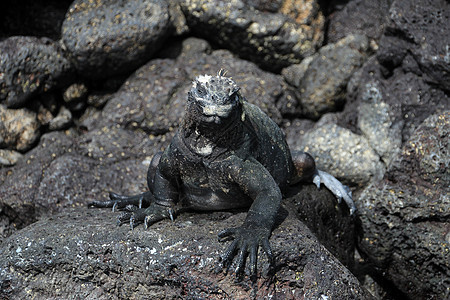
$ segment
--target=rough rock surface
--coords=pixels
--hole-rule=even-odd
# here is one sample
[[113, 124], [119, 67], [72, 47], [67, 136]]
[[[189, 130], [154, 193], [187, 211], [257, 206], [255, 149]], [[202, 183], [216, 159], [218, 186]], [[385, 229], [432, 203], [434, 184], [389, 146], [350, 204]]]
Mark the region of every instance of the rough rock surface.
[[317, 54], [302, 61], [302, 63], [297, 65], [292, 65], [282, 71], [283, 76], [288, 83], [295, 87], [297, 103], [294, 108], [291, 104], [281, 108], [284, 114], [291, 114], [297, 110], [298, 114], [308, 118], [317, 119], [326, 112], [335, 111], [343, 107], [345, 99], [347, 83], [352, 75], [363, 63], [367, 57], [369, 47], [367, 37], [359, 35], [351, 35], [333, 44], [329, 44], [321, 48]]
[[435, 114], [426, 119], [405, 144], [387, 172], [384, 180], [369, 187], [363, 192], [357, 204], [361, 222], [359, 246], [365, 257], [378, 268], [379, 272], [385, 272], [387, 278], [410, 299], [447, 299], [450, 293], [450, 188], [450, 175], [449, 168], [450, 146], [448, 138], [450, 134], [450, 111], [439, 114]]
[[115, 1], [105, 0], [99, 1], [77, 0], [71, 4], [62, 27], [62, 39], [73, 60], [77, 69], [83, 76], [93, 78], [103, 78], [135, 69], [151, 57], [161, 46], [169, 31], [169, 17], [168, 6], [166, 2], [157, 0]]
[[[447, 107], [450, 100], [448, 95], [442, 90], [428, 84], [423, 81], [423, 77], [412, 72], [405, 72], [400, 68], [396, 68], [391, 76], [386, 79], [382, 74], [381, 67], [376, 58], [372, 58], [356, 73], [350, 81], [348, 86], [347, 101], [340, 124], [344, 126], [349, 127], [360, 133], [358, 117], [362, 114], [359, 112], [360, 104], [365, 102], [363, 99], [371, 99], [370, 95], [377, 95], [376, 97], [380, 99], [379, 103], [383, 102], [388, 105], [390, 118], [392, 122], [392, 126], [401, 126], [401, 141], [405, 142], [426, 117], [437, 112], [442, 112]], [[407, 62], [414, 63], [413, 59]]]
[[38, 94], [63, 85], [73, 78], [73, 68], [69, 60], [65, 58], [64, 54], [58, 44], [47, 38], [28, 37], [18, 36], [8, 38], [0, 42], [0, 100], [9, 107], [17, 107], [21, 106], [29, 99]]
[[380, 88], [376, 82], [368, 82], [365, 87], [365, 91], [362, 95], [358, 113], [358, 121], [357, 125], [363, 134], [367, 139], [370, 145], [382, 159], [385, 165], [389, 165], [393, 157], [399, 150], [402, 143], [402, 130], [404, 122], [401, 120], [399, 121], [396, 117], [391, 106], [383, 101], [383, 96], [380, 92]]
[[20, 151], [22, 152], [30, 149], [37, 141], [40, 135], [39, 128], [40, 128], [40, 124], [37, 119], [37, 114], [25, 108], [21, 109], [7, 109], [4, 105], [0, 105], [0, 147]]
[[339, 7], [330, 14], [327, 35], [327, 40], [329, 43], [333, 43], [351, 34], [361, 34], [367, 36], [371, 41], [373, 45], [377, 49], [377, 43], [381, 36], [384, 30], [389, 11], [389, 7], [392, 1], [388, 0], [351, 0], [344, 6]]
[[436, 85], [445, 90], [450, 91], [450, 37], [448, 33], [448, 25], [450, 21], [450, 3], [445, 0], [428, 0], [398, 1], [393, 2], [389, 12], [390, 17], [387, 24], [385, 32], [380, 43], [380, 48], [377, 54], [380, 63], [389, 70], [403, 64], [402, 69], [408, 69], [407, 61], [413, 59], [419, 70], [410, 70], [417, 71], [424, 77], [424, 81], [432, 85]]
[[[163, 223], [154, 228], [163, 236], [173, 237], [175, 226], [180, 236], [164, 243], [167, 260], [162, 260], [160, 270], [146, 269], [159, 248], [144, 239], [156, 232], [104, 226], [115, 224], [117, 214], [104, 210], [89, 211], [79, 207], [91, 200], [106, 199], [108, 190], [132, 195], [144, 191], [146, 170], [153, 154], [167, 145], [183, 111], [188, 87], [192, 79], [199, 74], [214, 74], [222, 67], [240, 84], [247, 99], [261, 107], [285, 130], [291, 148], [313, 151], [321, 166], [351, 185], [362, 220], [349, 218], [345, 204], [338, 205], [325, 189], [318, 190], [312, 185], [298, 189], [285, 201], [286, 209], [309, 226], [322, 244], [362, 278], [379, 299], [444, 299], [448, 298], [448, 233], [448, 154], [449, 66], [449, 2], [444, 0], [344, 0], [322, 1], [313, 0], [171, 1], [129, 1], [122, 7], [120, 1], [76, 1], [67, 15], [65, 34], [60, 31], [64, 14], [72, 1], [19, 1], [0, 3], [3, 25], [0, 29], [0, 46], [21, 44], [20, 48], [3, 49], [0, 54], [9, 57], [0, 67], [13, 66], [18, 72], [0, 72], [1, 106], [24, 106], [22, 112], [32, 112], [43, 135], [35, 148], [20, 155], [14, 150], [0, 149], [0, 161], [16, 162], [15, 167], [0, 166], [0, 241], [1, 245], [0, 298], [24, 298], [30, 290], [63, 299], [70, 293], [97, 299], [140, 295], [149, 291], [148, 297], [168, 296], [191, 298], [249, 296], [253, 291], [248, 282], [231, 284], [233, 276], [209, 272], [223, 246], [216, 243], [216, 232], [228, 222], [239, 223], [245, 214], [220, 213], [182, 215], [175, 224]], [[325, 39], [328, 51], [350, 33], [366, 35], [373, 54], [352, 76], [330, 91], [346, 102], [342, 112], [325, 113], [318, 122], [301, 118], [291, 79], [259, 69], [277, 71], [294, 63], [303, 65], [297, 72], [313, 79], [312, 67], [321, 61], [314, 55]], [[275, 298], [283, 298], [286, 290], [308, 291], [313, 299], [341, 298], [315, 292], [329, 285], [330, 275], [343, 282], [347, 279], [325, 267], [322, 252], [311, 246], [300, 222], [291, 220], [284, 228], [286, 221], [273, 236], [280, 259], [275, 278], [264, 269], [256, 297], [266, 291]], [[66, 65], [64, 44], [83, 46], [86, 51], [74, 58], [82, 77], [72, 78], [74, 68]], [[76, 82], [87, 86], [87, 96], [71, 97], [73, 105], [64, 102], [64, 90]], [[334, 82], [342, 67], [328, 68], [323, 64], [317, 70], [329, 76], [330, 82], [314, 82], [317, 92]], [[164, 7], [159, 20], [139, 16], [146, 4]], [[363, 254], [353, 269], [353, 226], [360, 231], [359, 252]], [[186, 230], [206, 237], [189, 248], [177, 243], [186, 236]], [[199, 245], [216, 252], [198, 259]], [[13, 83], [7, 88], [17, 94], [8, 98], [5, 91], [7, 81]], [[340, 49], [358, 57], [357, 47]], [[309, 267], [322, 271], [320, 281]], [[153, 32], [141, 39], [136, 32]], [[188, 272], [202, 268], [200, 277]], [[19, 132], [23, 117], [12, 132]], [[352, 289], [353, 276], [345, 285]], [[4, 257], [13, 269], [5, 268]], [[92, 251], [80, 249], [88, 244]], [[12, 37], [17, 35], [31, 35], [35, 37]], [[10, 141], [14, 134], [3, 135]], [[219, 278], [214, 286], [210, 278]], [[141, 68], [131, 76], [129, 71]], [[75, 215], [74, 228], [70, 223]]]
[[25, 154], [14, 168], [1, 170], [3, 176], [0, 187], [0, 210], [6, 210], [13, 228], [7, 231], [19, 229], [33, 222], [42, 217], [69, 207], [82, 206], [89, 201], [97, 199], [106, 199], [108, 191], [120, 191], [126, 193], [136, 193], [145, 189], [145, 177], [148, 164], [144, 165], [145, 161], [150, 159], [153, 153], [147, 154], [147, 151], [157, 151], [159, 147], [155, 145], [160, 139], [150, 140], [143, 134], [129, 132], [116, 128], [103, 127], [79, 137], [72, 133], [54, 132], [43, 135], [38, 146]]
[[384, 165], [380, 162], [380, 158], [370, 146], [364, 137], [354, 134], [349, 130], [330, 123], [307, 132], [302, 138], [301, 146], [297, 150], [305, 151], [311, 154], [315, 159], [319, 169], [327, 171], [347, 184], [352, 184], [357, 183], [364, 186], [370, 182], [380, 180], [384, 173]]
[[277, 259], [274, 269], [275, 275], [269, 270], [265, 259], [258, 261], [262, 275], [253, 286], [247, 276], [240, 284], [235, 283], [233, 273], [227, 275], [219, 270], [218, 258], [224, 246], [217, 241], [218, 230], [243, 222], [245, 213], [182, 214], [172, 223], [168, 220], [154, 225], [148, 230], [139, 227], [131, 231], [128, 226], [114, 227], [116, 215], [109, 210], [68, 209], [63, 213], [37, 222], [5, 240], [0, 249], [0, 284], [3, 297], [30, 299], [30, 295], [46, 298], [75, 297], [103, 299], [119, 299], [142, 298], [150, 299], [173, 298], [192, 298], [241, 299], [273, 297], [287, 299], [297, 299], [303, 297], [307, 299], [341, 298], [348, 299], [372, 299], [354, 276], [316, 240], [313, 234], [300, 221], [288, 216], [272, 234], [271, 242]]
[[22, 158], [22, 154], [16, 151], [12, 150], [0, 149], [0, 166], [11, 166], [17, 163], [17, 161], [21, 159]]
[[356, 239], [355, 232], [355, 220], [354, 216], [349, 215], [349, 208], [344, 202], [338, 203], [334, 195], [322, 186], [319, 192], [313, 183], [308, 185], [298, 185], [291, 187], [287, 193], [286, 199], [282, 200], [285, 206], [294, 216], [302, 221], [315, 235], [320, 243], [324, 246], [349, 269], [352, 270], [354, 265], [355, 243]]
[[[265, 8], [265, 5], [257, 5], [257, 1], [243, 1], [237, 0], [227, 1], [185, 0], [180, 2], [188, 25], [195, 34], [207, 38], [217, 44], [234, 52], [247, 59], [251, 60], [266, 69], [273, 70], [279, 70], [293, 63], [298, 63], [307, 56], [312, 55], [322, 43], [323, 39], [324, 18], [319, 8], [318, 1], [284, 1], [283, 5], [279, 7], [278, 12], [258, 10], [258, 8]], [[274, 6], [278, 6], [275, 2]]]

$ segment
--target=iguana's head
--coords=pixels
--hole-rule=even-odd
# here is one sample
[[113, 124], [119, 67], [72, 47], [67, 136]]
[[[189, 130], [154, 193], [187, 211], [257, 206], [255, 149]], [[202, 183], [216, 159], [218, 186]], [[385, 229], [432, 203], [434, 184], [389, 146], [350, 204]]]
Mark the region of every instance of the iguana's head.
[[239, 92], [239, 88], [235, 82], [229, 77], [225, 77], [225, 73], [221, 69], [216, 76], [204, 75], [198, 76], [193, 82], [191, 89], [188, 94], [188, 104], [186, 110], [186, 118], [190, 119], [190, 123], [194, 122], [201, 127], [209, 127], [214, 128], [218, 126], [225, 126], [230, 122], [235, 121], [235, 116], [239, 114], [242, 98]]

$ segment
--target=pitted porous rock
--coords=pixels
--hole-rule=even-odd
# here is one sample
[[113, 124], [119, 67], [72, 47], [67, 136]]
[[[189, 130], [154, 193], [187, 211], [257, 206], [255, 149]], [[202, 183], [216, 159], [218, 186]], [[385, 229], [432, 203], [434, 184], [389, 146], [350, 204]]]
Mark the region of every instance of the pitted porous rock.
[[325, 113], [340, 110], [345, 101], [346, 91], [346, 86], [352, 75], [364, 62], [367, 58], [369, 53], [369, 45], [367, 37], [360, 35], [350, 35], [333, 44], [329, 44], [321, 48], [318, 53], [305, 59], [299, 64], [292, 65], [282, 70], [282, 73], [287, 81], [295, 87], [295, 93], [298, 104], [293, 107], [288, 103], [283, 105], [279, 104], [283, 113], [287, 114], [297, 112], [307, 118], [317, 119]]
[[361, 224], [359, 239], [359, 249], [363, 256], [372, 264], [385, 272], [385, 277], [409, 299], [447, 299], [450, 291], [450, 242], [449, 238], [450, 220], [450, 173], [449, 168], [450, 146], [448, 137], [450, 133], [450, 110], [430, 116], [418, 127], [393, 160], [383, 180], [366, 188], [358, 200]]
[[21, 109], [8, 109], [4, 106], [0, 104], [0, 147], [3, 148], [11, 149], [23, 152], [30, 149], [37, 141], [40, 135], [40, 125], [37, 119], [37, 114], [25, 108]]
[[24, 105], [27, 100], [40, 93], [46, 92], [53, 88], [60, 87], [66, 84], [73, 78], [74, 70], [71, 64], [64, 54], [60, 47], [54, 42], [48, 38], [26, 37], [19, 36], [8, 38], [0, 42], [0, 100], [9, 107], [20, 107]]
[[84, 76], [94, 78], [105, 78], [135, 69], [148, 59], [163, 45], [162, 41], [169, 35], [169, 16], [168, 5], [165, 1], [155, 0], [120, 1], [103, 0], [99, 1], [75, 0], [68, 11], [62, 27], [62, 39], [66, 48], [73, 58], [76, 68]]
[[389, 12], [389, 16], [384, 34], [381, 39], [377, 57], [381, 64], [391, 73], [395, 67], [401, 66], [408, 72], [408, 60], [414, 60], [416, 64], [420, 67], [417, 73], [421, 74], [424, 81], [443, 90], [450, 91], [450, 36], [448, 33], [448, 26], [450, 19], [450, 1], [442, 0], [397, 1], [392, 2]]
[[242, 1], [238, 0], [226, 1], [184, 0], [180, 2], [188, 25], [196, 34], [212, 40], [222, 47], [229, 49], [240, 56], [256, 63], [266, 69], [278, 71], [282, 68], [294, 63], [298, 63], [304, 58], [314, 53], [323, 41], [324, 18], [319, 7], [318, 1], [285, 1], [281, 4], [273, 4], [267, 11], [265, 6], [251, 1]]

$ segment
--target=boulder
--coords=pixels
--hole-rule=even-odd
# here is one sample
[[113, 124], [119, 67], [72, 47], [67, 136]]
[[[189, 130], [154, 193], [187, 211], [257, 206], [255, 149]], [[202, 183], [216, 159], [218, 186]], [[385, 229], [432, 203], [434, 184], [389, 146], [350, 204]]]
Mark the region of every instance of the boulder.
[[40, 136], [40, 124], [37, 118], [37, 114], [25, 108], [19, 109], [7, 109], [4, 105], [0, 105], [0, 148], [7, 148], [23, 152], [29, 150], [38, 140]]
[[[420, 74], [425, 82], [431, 85], [436, 86], [443, 90], [450, 91], [450, 37], [448, 33], [448, 21], [450, 18], [450, 5], [448, 1], [444, 0], [423, 0], [405, 1], [397, 0], [392, 3], [389, 12], [389, 18], [387, 23], [385, 32], [380, 42], [380, 48], [377, 54], [378, 59], [383, 66], [390, 72], [395, 68], [400, 66], [406, 71], [415, 71]], [[418, 67], [413, 70], [409, 70], [409, 60], [413, 60]]]
[[97, 79], [110, 77], [114, 75], [134, 70], [148, 60], [162, 45], [164, 40], [169, 34], [169, 15], [168, 4], [164, 1], [155, 0], [119, 1], [104, 0], [100, 1], [76, 0], [71, 5], [66, 15], [62, 28], [62, 40], [80, 74], [85, 77]]
[[288, 105], [282, 108], [282, 113], [288, 114], [292, 114], [293, 110], [302, 116], [313, 119], [317, 119], [326, 112], [335, 111], [341, 109], [345, 101], [346, 89], [347, 84], [353, 73], [363, 64], [367, 57], [368, 51], [368, 41], [365, 36], [357, 35], [351, 35], [333, 44], [329, 44], [321, 48], [315, 55], [304, 60], [299, 64], [290, 66], [282, 70], [283, 76], [288, 83], [295, 87], [295, 95], [298, 103], [294, 108]]
[[[298, 63], [304, 58], [313, 54], [322, 43], [324, 34], [324, 18], [317, 0], [309, 0], [276, 2], [269, 5], [262, 1], [225, 1], [186, 0], [179, 2], [185, 15], [187, 24], [192, 32], [239, 55], [256, 63], [265, 69], [278, 71], [291, 64]], [[271, 10], [265, 10], [268, 5]]]
[[129, 194], [141, 192], [146, 189], [146, 172], [153, 152], [160, 149], [158, 145], [161, 139], [146, 139], [146, 135], [113, 128], [104, 127], [78, 137], [74, 133], [53, 132], [43, 135], [38, 146], [26, 153], [20, 161], [12, 168], [1, 169], [0, 196], [0, 210], [5, 211], [14, 231], [30, 224], [43, 217], [50, 215], [67, 208], [83, 206], [89, 201], [106, 199], [109, 191], [114, 191]]
[[409, 299], [444, 299], [448, 297], [450, 284], [450, 238], [449, 234], [450, 226], [450, 178], [449, 165], [450, 147], [448, 139], [450, 128], [450, 111], [433, 115], [423, 122], [405, 143], [401, 151], [394, 159], [383, 180], [368, 187], [356, 202], [361, 223], [358, 242], [360, 251], [367, 260], [389, 281]]
[[74, 70], [69, 60], [65, 57], [63, 52], [57, 43], [48, 38], [43, 38], [19, 36], [15, 36], [6, 39], [0, 42], [0, 101], [7, 106], [16, 108], [22, 106], [31, 98], [41, 93], [57, 87], [61, 87], [65, 85], [73, 78]]
[[365, 138], [337, 125], [332, 123], [328, 123], [307, 132], [302, 138], [301, 146], [296, 149], [310, 153], [316, 159], [316, 166], [320, 169], [328, 172], [346, 184], [353, 186], [365, 186], [371, 182], [380, 180], [384, 174], [385, 166], [380, 162], [380, 158], [374, 150], [370, 146]]
[[377, 50], [378, 46], [378, 42], [384, 30], [386, 22], [388, 18], [389, 8], [392, 1], [388, 0], [352, 0], [350, 1], [345, 1], [345, 5], [337, 6], [331, 11], [328, 19], [329, 23], [327, 34], [327, 41], [330, 43], [334, 43], [347, 36], [356, 34], [368, 36], [372, 47]]
[[281, 223], [272, 234], [271, 243], [277, 260], [273, 268], [268, 268], [267, 260], [262, 254], [258, 263], [260, 276], [253, 284], [247, 274], [240, 283], [235, 282], [233, 271], [226, 274], [220, 268], [219, 257], [226, 245], [217, 242], [217, 234], [221, 229], [242, 224], [246, 213], [181, 214], [173, 223], [168, 220], [160, 222], [145, 230], [141, 226], [132, 230], [127, 226], [115, 227], [117, 214], [107, 210], [79, 208], [66, 210], [59, 214], [37, 222], [9, 237], [0, 245], [0, 284], [2, 297], [28, 299], [32, 295], [43, 298], [77, 297], [102, 299], [145, 298], [151, 299], [172, 298], [222, 298], [245, 299], [251, 298], [316, 299], [340, 298], [349, 299], [373, 299], [354, 276], [320, 244], [305, 225], [291, 216], [280, 218]]
[[406, 72], [400, 68], [394, 69], [390, 77], [386, 78], [382, 73], [382, 69], [376, 57], [371, 57], [352, 77], [347, 87], [347, 103], [343, 112], [339, 117], [338, 124], [365, 136], [375, 151], [382, 157], [383, 161], [388, 164], [395, 153], [425, 119], [432, 114], [443, 112], [448, 106], [450, 99], [445, 91], [424, 82], [423, 77], [413, 72]]

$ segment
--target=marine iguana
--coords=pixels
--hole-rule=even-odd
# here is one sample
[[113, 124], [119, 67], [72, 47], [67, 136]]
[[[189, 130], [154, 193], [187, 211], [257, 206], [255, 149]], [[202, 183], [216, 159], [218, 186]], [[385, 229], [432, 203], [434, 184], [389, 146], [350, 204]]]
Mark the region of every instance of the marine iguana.
[[255, 277], [257, 269], [257, 253], [260, 245], [272, 263], [274, 257], [269, 242], [271, 233], [282, 198], [282, 192], [288, 185], [300, 182], [314, 182], [319, 189], [321, 182], [340, 200], [344, 199], [352, 213], [356, 210], [349, 190], [330, 174], [316, 169], [314, 160], [308, 153], [297, 151], [290, 151], [281, 129], [264, 113], [258, 107], [247, 102], [241, 94], [238, 85], [221, 70], [216, 76], [205, 75], [195, 78], [188, 96], [184, 118], [170, 144], [164, 151], [154, 155], [147, 174], [148, 191], [138, 195], [126, 196], [110, 193], [110, 201], [93, 201], [89, 206], [102, 207], [125, 208], [126, 211], [119, 216], [118, 224], [129, 222], [132, 229], [137, 222], [143, 222], [146, 229], [151, 224], [166, 218], [173, 219], [174, 214], [182, 209], [209, 211], [243, 208], [249, 208], [246, 219], [240, 227], [226, 229], [219, 233], [219, 241], [233, 240], [222, 256], [223, 266], [229, 267], [237, 253], [236, 270], [237, 275], [243, 272], [248, 256], [251, 274]]

